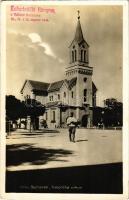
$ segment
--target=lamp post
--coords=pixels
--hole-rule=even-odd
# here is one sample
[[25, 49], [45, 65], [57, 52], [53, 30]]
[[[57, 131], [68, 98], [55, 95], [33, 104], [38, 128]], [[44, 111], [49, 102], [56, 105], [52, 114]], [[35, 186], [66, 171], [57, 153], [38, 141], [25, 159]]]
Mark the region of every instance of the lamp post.
[[101, 113], [102, 115], [101, 119], [101, 123], [104, 130], [104, 109]]

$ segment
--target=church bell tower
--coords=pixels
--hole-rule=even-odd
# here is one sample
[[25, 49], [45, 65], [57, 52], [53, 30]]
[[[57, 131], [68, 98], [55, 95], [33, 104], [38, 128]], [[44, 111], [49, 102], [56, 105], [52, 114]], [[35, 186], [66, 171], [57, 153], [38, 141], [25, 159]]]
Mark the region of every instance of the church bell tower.
[[85, 39], [84, 39], [80, 21], [80, 13], [78, 10], [78, 16], [76, 29], [74, 38], [69, 47], [69, 58], [70, 60], [69, 65], [66, 69], [66, 76], [67, 80], [69, 80], [75, 77], [77, 78], [76, 89], [76, 106], [82, 107], [83, 105], [92, 106], [92, 80], [93, 68], [89, 66], [89, 46]]
[[71, 44], [69, 48], [70, 50], [70, 65], [71, 67], [77, 65], [77, 64], [81, 66], [85, 66], [84, 67], [88, 66], [89, 62], [89, 55], [88, 50], [89, 52], [89, 46], [88, 44], [84, 39], [81, 26], [80, 21], [79, 10], [78, 13], [78, 19], [75, 35], [74, 39]]

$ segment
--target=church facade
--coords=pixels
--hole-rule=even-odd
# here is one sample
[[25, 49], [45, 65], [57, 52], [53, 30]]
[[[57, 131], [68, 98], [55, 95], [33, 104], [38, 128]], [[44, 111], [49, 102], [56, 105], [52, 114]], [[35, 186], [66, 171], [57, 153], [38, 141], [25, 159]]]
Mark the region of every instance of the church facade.
[[21, 90], [21, 94], [22, 94], [25, 100], [29, 98], [33, 100], [34, 99], [41, 102], [45, 107], [45, 111], [44, 115], [39, 118], [41, 119], [45, 119], [47, 123], [48, 127], [52, 128], [59, 127], [65, 127], [67, 118], [73, 111], [74, 115], [79, 122], [82, 127], [92, 127], [93, 113], [93, 109], [96, 105], [96, 95], [97, 89], [95, 85], [92, 80], [93, 71], [93, 67], [89, 67], [89, 46], [85, 39], [84, 39], [80, 21], [80, 17], [78, 16], [77, 26], [74, 38], [69, 47], [69, 64], [65, 70], [65, 79], [56, 82], [48, 83], [30, 80], [26, 80]]

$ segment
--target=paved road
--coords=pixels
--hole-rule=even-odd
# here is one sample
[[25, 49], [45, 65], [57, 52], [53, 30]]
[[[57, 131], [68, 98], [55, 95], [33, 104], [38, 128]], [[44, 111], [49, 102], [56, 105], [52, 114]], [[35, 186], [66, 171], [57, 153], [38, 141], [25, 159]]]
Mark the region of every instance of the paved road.
[[29, 133], [24, 130], [18, 130], [11, 135], [7, 141], [7, 170], [10, 171], [28, 170], [35, 169], [43, 169], [63, 167], [78, 166], [91, 165], [100, 164], [115, 163], [122, 162], [122, 135], [121, 131], [117, 130], [104, 130], [82, 129], [77, 129], [76, 136], [76, 142], [74, 143], [69, 141], [67, 129], [59, 129], [58, 132], [46, 133], [36, 132], [38, 133]]
[[22, 131], [13, 132], [9, 139], [7, 139], [7, 158], [6, 162], [7, 166], [6, 179], [6, 192], [45, 193], [85, 193], [122, 194], [122, 155], [121, 151], [122, 145], [122, 136], [121, 131], [116, 131], [77, 129], [76, 138], [76, 143], [69, 142], [67, 129], [63, 129], [61, 130], [45, 133], [38, 132], [29, 134], [28, 132], [22, 130]]

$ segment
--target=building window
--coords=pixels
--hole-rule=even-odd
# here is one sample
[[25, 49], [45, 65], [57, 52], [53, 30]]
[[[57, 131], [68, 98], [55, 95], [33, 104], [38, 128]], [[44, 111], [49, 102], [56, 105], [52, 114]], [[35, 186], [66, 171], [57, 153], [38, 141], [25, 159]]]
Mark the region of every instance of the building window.
[[51, 101], [51, 96], [49, 96], [49, 100]]
[[84, 51], [84, 62], [86, 62], [86, 51]]
[[72, 99], [74, 94], [72, 90], [71, 95]]
[[64, 98], [66, 98], [66, 92], [64, 92]]
[[55, 121], [55, 111], [53, 111], [53, 121]]
[[72, 51], [72, 62], [74, 62], [74, 51]]
[[47, 112], [46, 113], [46, 122], [48, 118]]
[[84, 89], [84, 102], [88, 101], [87, 100], [87, 89]]
[[60, 94], [58, 94], [58, 100], [60, 100]]
[[83, 50], [81, 50], [81, 61], [83, 61]]
[[86, 62], [88, 62], [88, 49], [86, 52]]
[[87, 80], [86, 76], [84, 79], [84, 82], [88, 81]]
[[76, 60], [76, 49], [75, 51], [75, 62]]
[[29, 105], [32, 103], [31, 100], [30, 95], [26, 95], [25, 99], [25, 103]]
[[53, 101], [53, 96], [49, 96], [49, 100], [52, 101]]
[[28, 98], [26, 99], [30, 99], [30, 95], [25, 96]]

